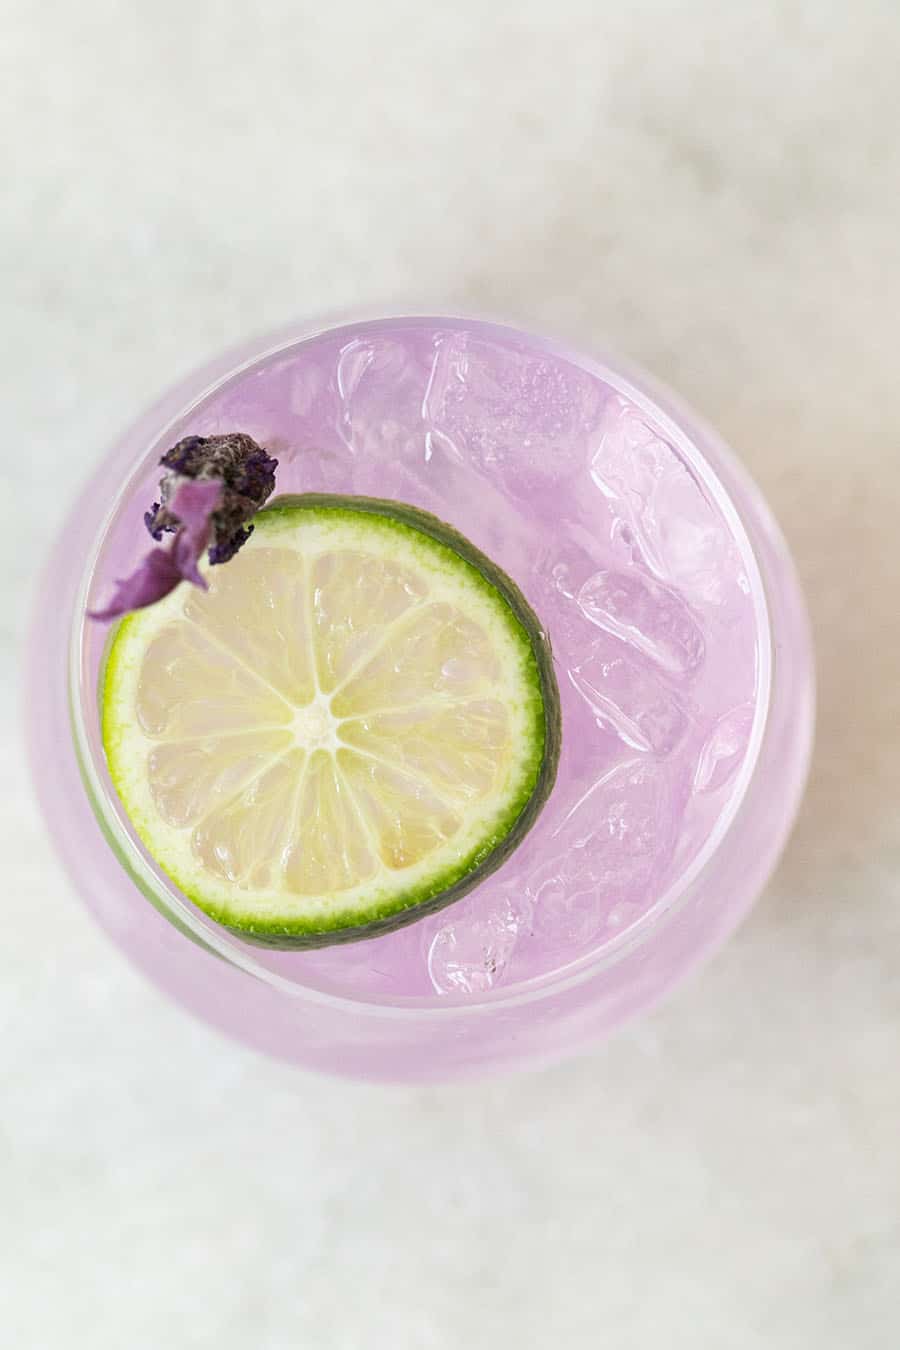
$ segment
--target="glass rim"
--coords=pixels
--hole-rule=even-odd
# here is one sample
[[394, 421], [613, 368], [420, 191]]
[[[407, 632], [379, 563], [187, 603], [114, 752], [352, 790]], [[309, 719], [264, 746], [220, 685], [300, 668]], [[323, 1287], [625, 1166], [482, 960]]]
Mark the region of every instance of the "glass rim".
[[[608, 360], [568, 340], [536, 332], [518, 323], [462, 313], [400, 311], [302, 323], [267, 344], [264, 336], [254, 343], [253, 352], [208, 382], [179, 408], [131, 459], [131, 468], [98, 524], [78, 584], [70, 622], [68, 679], [69, 717], [79, 772], [95, 818], [107, 842], [126, 874], [154, 907], [189, 939], [243, 973], [292, 998], [383, 1017], [445, 1018], [454, 1013], [471, 1017], [538, 1002], [576, 987], [645, 948], [677, 915], [703, 880], [742, 816], [767, 737], [777, 672], [767, 581], [742, 512], [703, 449], [707, 445], [722, 462], [740, 490], [761, 501], [758, 489], [723, 439], [664, 385], [616, 357]], [[387, 322], [465, 325], [468, 329], [499, 330], [528, 340], [594, 375], [635, 405], [682, 455], [723, 514], [749, 577], [757, 632], [757, 689], [750, 740], [729, 798], [697, 854], [638, 920], [601, 948], [584, 953], [552, 972], [480, 993], [475, 999], [468, 995], [374, 997], [339, 994], [285, 977], [254, 958], [251, 948], [192, 904], [166, 875], [137, 837], [104, 764], [98, 766], [88, 735], [84, 704], [85, 695], [97, 702], [97, 691], [86, 677], [84, 654], [88, 599], [108, 533], [128, 495], [134, 478], [176, 427], [212, 397], [256, 367], [318, 337], [378, 327]]]

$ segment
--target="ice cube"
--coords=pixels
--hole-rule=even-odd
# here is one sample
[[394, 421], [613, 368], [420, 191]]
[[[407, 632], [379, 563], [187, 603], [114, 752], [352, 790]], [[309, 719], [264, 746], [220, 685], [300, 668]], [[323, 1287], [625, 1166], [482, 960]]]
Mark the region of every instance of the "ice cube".
[[709, 735], [700, 754], [693, 780], [694, 789], [699, 792], [714, 791], [724, 786], [734, 774], [743, 760], [749, 742], [754, 716], [754, 705], [747, 703], [732, 709], [718, 720]]
[[576, 879], [564, 873], [550, 875], [538, 888], [534, 897], [534, 917], [532, 923], [533, 930], [551, 950], [567, 946], [580, 947], [590, 942], [604, 925], [604, 906], [590, 877], [583, 878], [586, 884], [579, 885]]
[[640, 751], [650, 751], [659, 756], [668, 755], [683, 738], [689, 724], [687, 713], [671, 691], [666, 688], [646, 661], [626, 653], [621, 643], [611, 638], [602, 638], [593, 644], [585, 660], [568, 672], [570, 681], [591, 707], [599, 722], [612, 728], [625, 744]]
[[441, 994], [477, 994], [486, 992], [495, 986], [502, 977], [514, 949], [522, 922], [522, 909], [507, 896], [493, 898], [477, 895], [451, 907], [441, 918], [443, 922], [430, 942], [427, 959], [429, 975], [435, 990]]
[[532, 930], [551, 948], [586, 944], [606, 928], [617, 906], [634, 905], [634, 915], [642, 914], [654, 897], [654, 885], [671, 857], [677, 820], [683, 803], [676, 802], [664, 769], [655, 760], [628, 760], [605, 775], [577, 801], [554, 832], [548, 847], [552, 847], [551, 857], [538, 869], [529, 887], [534, 899]]
[[577, 603], [582, 612], [591, 622], [650, 656], [672, 675], [692, 674], [702, 664], [705, 648], [703, 636], [687, 605], [672, 589], [633, 568], [629, 572], [601, 570], [595, 573], [581, 586], [577, 596]]
[[620, 531], [651, 570], [695, 599], [717, 605], [724, 603], [734, 585], [746, 585], [737, 548], [724, 519], [678, 453], [629, 401], [618, 395], [607, 402], [603, 412], [599, 443], [591, 462], [591, 476], [617, 515]]
[[396, 338], [358, 337], [346, 344], [339, 353], [335, 375], [340, 406], [341, 433], [347, 445], [359, 455], [371, 457], [376, 472], [386, 452], [389, 456], [425, 455], [425, 429], [422, 417], [422, 403], [428, 372], [414, 349]]
[[242, 378], [224, 386], [213, 398], [205, 402], [191, 420], [191, 432], [200, 435], [213, 435], [241, 428], [278, 457], [282, 472], [295, 447], [320, 446], [321, 438], [314, 428], [335, 424], [337, 416], [337, 402], [333, 390], [329, 389], [330, 355], [301, 350], [265, 364], [246, 373]]
[[291, 412], [303, 419], [315, 413], [321, 400], [327, 396], [328, 388], [328, 376], [326, 370], [311, 359], [293, 361], [290, 372], [288, 401]]
[[587, 465], [605, 391], [598, 381], [577, 367], [550, 353], [537, 355], [512, 343], [503, 346], [463, 333], [449, 333], [440, 337], [424, 403], [424, 415], [432, 428], [453, 443], [479, 467], [499, 475], [512, 495], [519, 497]]

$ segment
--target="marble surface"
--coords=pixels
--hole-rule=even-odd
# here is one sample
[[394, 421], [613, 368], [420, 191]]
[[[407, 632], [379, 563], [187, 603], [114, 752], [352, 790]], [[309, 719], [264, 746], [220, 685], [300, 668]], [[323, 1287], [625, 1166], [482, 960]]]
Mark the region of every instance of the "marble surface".
[[[445, 5], [154, 0], [5, 0], [0, 49], [3, 495], [0, 719], [5, 920], [0, 956], [0, 1328], [15, 1350], [288, 1350], [608, 1345], [618, 1350], [892, 1350], [900, 1341], [900, 629], [897, 619], [900, 446], [897, 315], [900, 310], [900, 15], [892, 3], [547, 0]], [[404, 296], [507, 313], [609, 342], [671, 383], [722, 429], [768, 492], [794, 548], [811, 603], [820, 667], [820, 724], [813, 779], [792, 845], [758, 908], [731, 945], [662, 1008], [590, 1055], [548, 1071], [454, 1088], [376, 1089], [303, 1076], [222, 1041], [143, 984], [93, 927], [62, 877], [24, 783], [15, 666], [33, 571], [73, 491], [122, 423], [174, 377], [223, 345], [302, 313]]]

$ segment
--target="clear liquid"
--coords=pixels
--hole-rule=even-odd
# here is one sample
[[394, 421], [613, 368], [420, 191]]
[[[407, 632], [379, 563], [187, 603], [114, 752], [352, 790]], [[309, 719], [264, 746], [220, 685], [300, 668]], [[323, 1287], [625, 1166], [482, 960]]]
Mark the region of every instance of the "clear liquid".
[[556, 787], [537, 824], [511, 859], [472, 895], [441, 913], [383, 938], [314, 952], [285, 953], [254, 950], [255, 959], [300, 984], [359, 998], [471, 999], [555, 972], [617, 940], [656, 906], [698, 855], [726, 813], [750, 739], [756, 702], [757, 626], [745, 560], [713, 490], [648, 415], [573, 357], [505, 329], [394, 320], [323, 334], [254, 364], [204, 400], [171, 435], [246, 430], [279, 457], [278, 492], [320, 491], [390, 497], [426, 508], [458, 528], [511, 575], [527, 596], [552, 639], [563, 710], [563, 747]]

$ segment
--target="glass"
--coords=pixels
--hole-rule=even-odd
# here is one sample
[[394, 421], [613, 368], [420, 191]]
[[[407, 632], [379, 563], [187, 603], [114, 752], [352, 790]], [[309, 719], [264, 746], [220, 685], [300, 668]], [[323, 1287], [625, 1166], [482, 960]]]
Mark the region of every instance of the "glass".
[[[620, 365], [502, 325], [462, 317], [398, 317], [302, 327], [227, 354], [171, 391], [124, 435], [77, 501], [45, 572], [31, 635], [29, 733], [36, 784], [55, 841], [79, 891], [109, 935], [149, 977], [201, 1017], [247, 1043], [302, 1065], [369, 1078], [419, 1081], [550, 1059], [575, 1050], [650, 1004], [732, 931], [762, 887], [785, 841], [802, 792], [814, 720], [812, 660], [805, 610], [785, 544], [757, 490], [714, 434], [670, 396]], [[280, 458], [277, 491], [352, 492], [410, 501], [447, 519], [514, 576], [543, 622], [553, 643], [563, 708], [563, 753], [556, 787], [536, 827], [495, 877], [443, 913], [373, 941], [294, 954], [251, 947], [206, 918], [162, 873], [136, 837], [105, 772], [96, 693], [106, 631], [85, 618], [147, 545], [140, 518], [153, 499], [160, 455], [181, 435], [246, 430]]]

